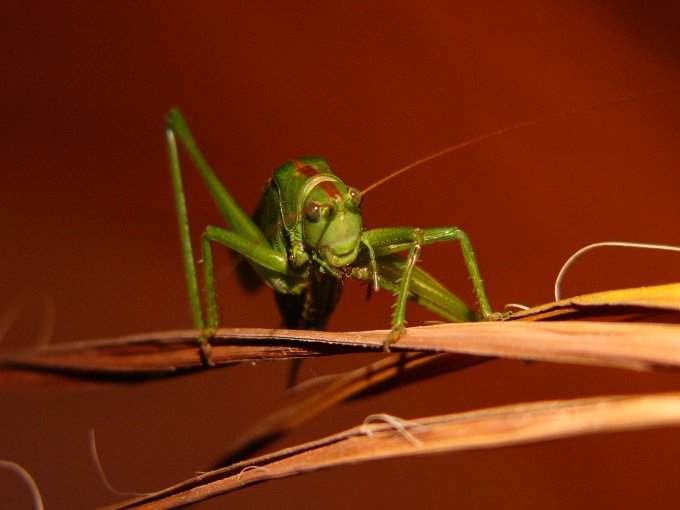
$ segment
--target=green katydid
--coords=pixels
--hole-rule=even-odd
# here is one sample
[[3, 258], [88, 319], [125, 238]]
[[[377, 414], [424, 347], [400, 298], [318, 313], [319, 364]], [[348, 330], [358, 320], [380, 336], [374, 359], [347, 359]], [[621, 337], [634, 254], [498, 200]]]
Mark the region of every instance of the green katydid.
[[[370, 283], [375, 291], [383, 287], [396, 295], [390, 332], [383, 344], [386, 350], [405, 333], [407, 300], [413, 300], [449, 321], [460, 322], [492, 319], [502, 315], [492, 313], [472, 246], [467, 235], [457, 227], [439, 227], [429, 228], [399, 227], [365, 230], [360, 208], [362, 194], [403, 172], [459, 149], [500, 135], [578, 113], [620, 104], [636, 99], [677, 92], [680, 87], [675, 87], [642, 93], [538, 118], [489, 133], [443, 149], [396, 171], [361, 192], [344, 184], [331, 170], [323, 158], [301, 158], [287, 162], [276, 170], [266, 186], [254, 219], [245, 213], [212, 171], [198, 148], [180, 110], [174, 109], [167, 115], [166, 132], [183, 255], [194, 326], [203, 332], [200, 338], [203, 358], [209, 362], [210, 348], [209, 340], [218, 327], [218, 311], [216, 299], [212, 243], [222, 244], [243, 255], [260, 277], [273, 288], [287, 326], [292, 328], [323, 329], [338, 300], [343, 278], [350, 278]], [[201, 175], [230, 229], [208, 226], [202, 234], [206, 314], [202, 311], [179, 160], [177, 138], [184, 147]], [[479, 314], [416, 265], [423, 245], [446, 241], [459, 242], [477, 300]], [[395, 254], [408, 251], [406, 259]]]
[[[371, 283], [374, 290], [384, 288], [396, 294], [390, 333], [384, 343], [386, 351], [405, 331], [407, 301], [411, 299], [448, 320], [458, 322], [488, 319], [493, 316], [470, 241], [465, 233], [456, 227], [415, 228], [400, 227], [365, 230], [360, 208], [361, 194], [341, 181], [322, 158], [301, 158], [287, 162], [276, 170], [267, 184], [254, 220], [245, 213], [214, 174], [199, 150], [180, 111], [175, 109], [168, 114], [166, 132], [182, 248], [194, 326], [203, 331], [201, 342], [204, 357], [209, 357], [209, 339], [219, 324], [215, 289], [212, 243], [222, 244], [243, 255], [263, 280], [273, 288], [288, 327], [323, 328], [339, 297], [343, 277]], [[201, 175], [230, 229], [208, 226], [202, 235], [205, 295], [207, 314], [203, 315], [191, 242], [176, 139], [183, 145]], [[480, 309], [479, 315], [416, 265], [423, 245], [445, 241], [459, 241]], [[405, 259], [394, 254], [402, 251], [409, 251]]]

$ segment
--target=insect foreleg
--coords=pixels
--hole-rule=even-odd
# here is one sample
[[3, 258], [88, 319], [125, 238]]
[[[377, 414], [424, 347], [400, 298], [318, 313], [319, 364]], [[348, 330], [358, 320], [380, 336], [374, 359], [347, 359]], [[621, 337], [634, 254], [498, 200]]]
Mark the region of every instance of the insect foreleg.
[[216, 299], [214, 269], [211, 242], [217, 242], [243, 255], [251, 262], [285, 276], [289, 271], [286, 255], [271, 248], [269, 244], [258, 244], [232, 231], [213, 226], [208, 226], [202, 236], [202, 246], [207, 312], [207, 328], [209, 336], [214, 334], [218, 324], [218, 311]]
[[377, 265], [375, 252], [369, 240], [365, 238], [365, 235], [362, 235], [361, 242], [363, 246], [365, 246], [369, 254], [369, 262], [370, 274], [372, 282], [372, 286], [374, 291], [378, 291], [379, 287], [379, 275]]

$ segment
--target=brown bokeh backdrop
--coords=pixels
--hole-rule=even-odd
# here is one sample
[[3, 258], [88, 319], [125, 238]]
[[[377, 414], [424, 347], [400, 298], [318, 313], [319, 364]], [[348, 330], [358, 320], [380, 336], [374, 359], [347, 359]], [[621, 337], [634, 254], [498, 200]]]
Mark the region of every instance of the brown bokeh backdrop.
[[[57, 311], [53, 343], [190, 326], [163, 137], [163, 115], [172, 105], [182, 107], [206, 155], [235, 196], [251, 211], [271, 170], [290, 157], [322, 154], [348, 183], [361, 188], [402, 165], [448, 145], [525, 120], [611, 98], [680, 83], [680, 11], [677, 2], [650, 1], [639, 7], [619, 2], [528, 1], [515, 8], [484, 2], [144, 2], [5, 2], [2, 8], [1, 50], [0, 305], [4, 310], [26, 299], [25, 312], [2, 342], [5, 349], [31, 345], [45, 321], [41, 301], [46, 295]], [[367, 226], [458, 224], [471, 235], [496, 309], [509, 302], [535, 304], [549, 300], [556, 271], [571, 252], [590, 242], [615, 239], [678, 244], [680, 100], [677, 94], [582, 114], [497, 138], [424, 166], [366, 195], [364, 210]], [[49, 508], [88, 508], [117, 499], [100, 484], [87, 447], [88, 428], [94, 427], [104, 469], [118, 490], [153, 491], [207, 468], [239, 433], [282, 402], [287, 365], [270, 362], [142, 385], [81, 389], [23, 387], [0, 393], [0, 458], [18, 461], [34, 474]], [[676, 496], [680, 454], [678, 430], [660, 430], [569, 440], [525, 447], [360, 465], [262, 485], [197, 506], [201, 508], [431, 508], [437, 505], [471, 508], [667, 507]], [[496, 362], [342, 407], [278, 443], [279, 447], [348, 428], [375, 411], [410, 418], [517, 401], [679, 388], [678, 376], [515, 362]], [[610, 251], [596, 253], [572, 269], [565, 293], [678, 280], [678, 255]], [[243, 294], [224, 257], [220, 265], [223, 325], [276, 327], [279, 322], [270, 293]], [[363, 302], [364, 289], [352, 283], [330, 326], [334, 329], [381, 328], [388, 325], [389, 296]], [[457, 248], [438, 246], [426, 250], [423, 263], [462, 296], [471, 294]], [[195, 173], [187, 175], [193, 229], [221, 222]], [[31, 508], [25, 487], [12, 475], [0, 471], [1, 507]], [[368, 360], [348, 359], [305, 363], [303, 378], [351, 367]], [[412, 307], [411, 324], [433, 318]]]

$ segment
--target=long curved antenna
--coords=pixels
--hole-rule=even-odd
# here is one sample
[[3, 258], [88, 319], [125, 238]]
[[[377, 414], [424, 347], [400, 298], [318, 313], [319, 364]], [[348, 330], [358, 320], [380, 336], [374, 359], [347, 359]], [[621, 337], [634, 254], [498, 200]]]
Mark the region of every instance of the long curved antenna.
[[672, 87], [659, 89], [628, 95], [614, 99], [591, 104], [587, 106], [567, 110], [520, 123], [485, 134], [448, 147], [420, 159], [391, 173], [370, 185], [360, 192], [360, 197], [377, 187], [411, 169], [458, 150], [504, 134], [525, 129], [543, 123], [577, 114], [614, 106], [631, 101], [673, 93], [680, 91], [680, 84]]
[[680, 252], [680, 247], [668, 245], [645, 243], [641, 243], [618, 241], [609, 241], [605, 242], [600, 242], [588, 245], [580, 249], [569, 258], [562, 267], [555, 281], [555, 301], [560, 301], [561, 285], [567, 270], [574, 262], [578, 258], [585, 253], [601, 247], [623, 247], [645, 249], [652, 249], [664, 251], [669, 251]]

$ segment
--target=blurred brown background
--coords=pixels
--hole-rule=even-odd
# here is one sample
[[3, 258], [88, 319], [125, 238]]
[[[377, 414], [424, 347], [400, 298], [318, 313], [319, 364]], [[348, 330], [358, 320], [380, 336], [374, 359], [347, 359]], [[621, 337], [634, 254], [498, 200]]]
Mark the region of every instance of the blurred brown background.
[[[47, 296], [57, 312], [53, 343], [190, 326], [163, 134], [163, 116], [171, 106], [181, 106], [210, 162], [246, 210], [252, 210], [268, 176], [284, 160], [303, 155], [325, 156], [344, 181], [361, 189], [394, 169], [453, 143], [523, 121], [596, 102], [680, 83], [680, 8], [677, 2], [650, 1], [633, 8], [629, 2], [526, 1], [513, 8], [493, 2], [4, 2], [0, 8], [1, 38], [0, 311], [27, 300], [23, 314], [3, 341], [3, 349], [31, 346], [45, 320], [40, 300]], [[419, 168], [366, 195], [363, 209], [367, 227], [458, 225], [471, 234], [495, 309], [511, 301], [532, 305], [550, 300], [554, 278], [563, 261], [580, 246], [605, 239], [679, 244], [680, 96], [675, 94], [581, 114], [494, 139]], [[0, 457], [21, 463], [35, 476], [49, 509], [87, 508], [120, 499], [102, 487], [88, 450], [87, 431], [94, 427], [103, 467], [116, 488], [123, 491], [154, 491], [207, 468], [238, 433], [285, 401], [286, 363], [267, 363], [140, 385], [78, 389], [31, 387], [4, 389], [0, 396]], [[201, 508], [431, 508], [438, 505], [466, 508], [668, 507], [676, 499], [680, 433], [674, 429], [584, 438], [515, 448], [359, 465], [261, 485], [197, 506]], [[349, 428], [377, 411], [410, 418], [529, 400], [679, 388], [678, 375], [499, 361], [339, 408], [275, 445], [281, 447]], [[575, 266], [565, 285], [565, 294], [678, 280], [678, 255], [602, 250]], [[244, 294], [223, 257], [220, 265], [223, 325], [277, 327], [279, 319], [270, 293]], [[389, 295], [364, 303], [364, 288], [351, 283], [330, 327], [337, 330], [388, 326]], [[472, 297], [458, 248], [438, 246], [426, 249], [423, 264], [464, 297]], [[221, 221], [195, 172], [186, 173], [194, 231]], [[0, 471], [2, 508], [31, 508], [26, 488], [14, 475]], [[350, 368], [369, 359], [308, 361], [301, 370], [304, 378]], [[433, 318], [411, 307], [411, 325]]]

